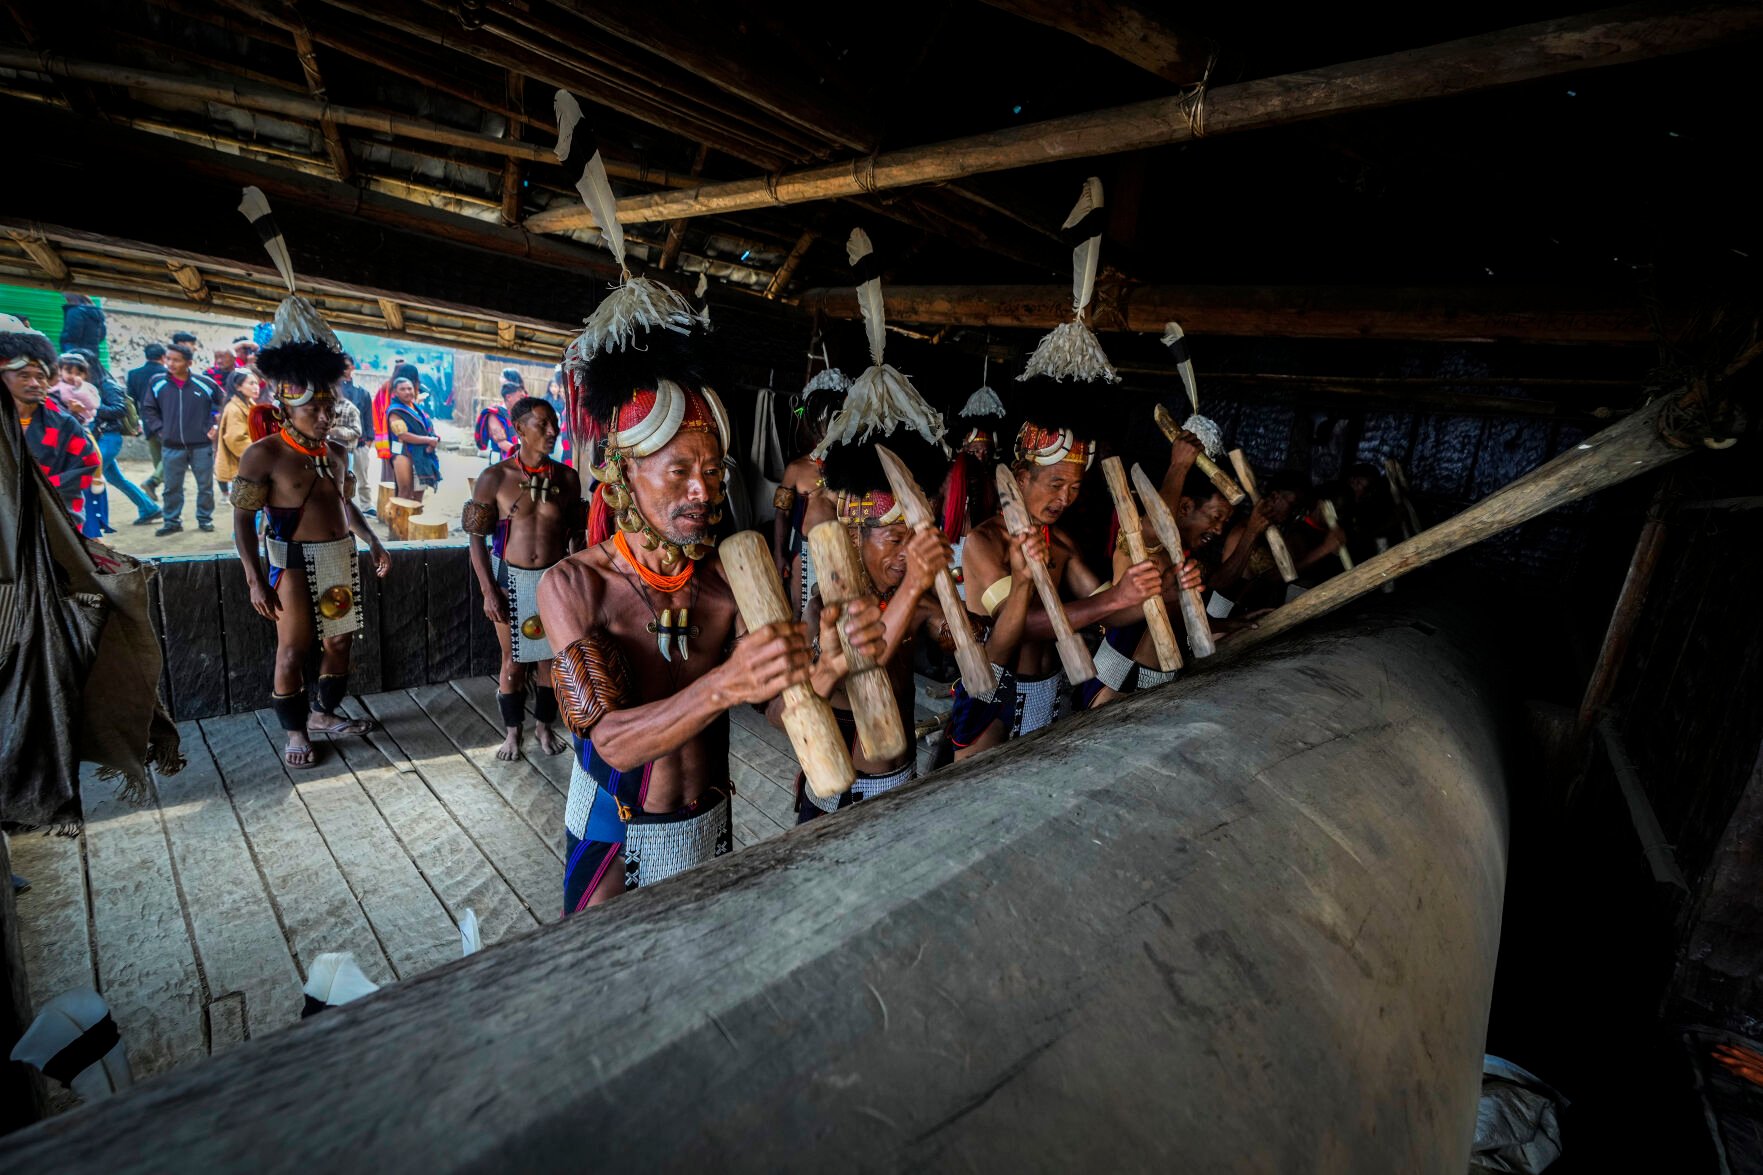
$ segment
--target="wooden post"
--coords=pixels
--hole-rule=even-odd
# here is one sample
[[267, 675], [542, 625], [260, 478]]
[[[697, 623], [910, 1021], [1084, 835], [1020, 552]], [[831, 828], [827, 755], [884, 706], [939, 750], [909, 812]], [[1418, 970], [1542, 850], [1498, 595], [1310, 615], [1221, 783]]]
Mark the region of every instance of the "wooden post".
[[[849, 753], [829, 705], [807, 683], [796, 683], [783, 689], [783, 723], [810, 788], [822, 799], [848, 792], [855, 777]], [[781, 588], [766, 540], [755, 531], [743, 531], [718, 544], [720, 560], [748, 632], [753, 632], [768, 625], [791, 622], [792, 615]]]
[[869, 594], [869, 582], [850, 537], [842, 523], [828, 520], [813, 527], [808, 536], [823, 605], [841, 616], [838, 635], [850, 666], [844, 684], [864, 752], [872, 759], [891, 760], [905, 753], [907, 742], [894, 689], [886, 667], [852, 647], [842, 621], [844, 606]]
[[387, 518], [389, 501], [396, 496], [396, 486], [394, 482], [381, 481], [377, 483], [377, 490], [375, 502], [376, 515], [384, 522]]
[[[1623, 420], [1591, 436], [1564, 453], [1471, 506], [1455, 516], [1317, 586], [1260, 620], [1256, 627], [1234, 635], [1224, 651], [1232, 658], [1306, 621], [1332, 611], [1416, 569], [1544, 513], [1652, 470], [1701, 448], [1699, 434], [1680, 437], [1663, 432], [1660, 419], [1670, 409], [1695, 408], [1696, 391], [1661, 396]], [[1702, 415], [1692, 410], [1692, 421]]]
[[1661, 483], [1651, 502], [1618, 597], [1595, 665], [1588, 682], [1577, 716], [1575, 742], [1582, 746], [1614, 692], [1634, 630], [1640, 618], [1653, 575], [1665, 543], [1667, 504], [1665, 485]]
[[[1618, 8], [1542, 22], [1349, 63], [1206, 88], [1201, 99], [1176, 94], [1126, 106], [1004, 128], [955, 140], [884, 152], [872, 158], [619, 200], [618, 217], [625, 224], [729, 213], [828, 199], [859, 197], [886, 189], [931, 184], [1009, 169], [1159, 147], [1225, 133], [1259, 129], [1462, 94], [1599, 67], [1717, 46], [1763, 27], [1763, 11], [1751, 3], [1728, 3], [1677, 11], [1664, 4]], [[544, 212], [527, 222], [534, 230], [550, 232], [584, 227], [591, 218], [578, 205]]]
[[[958, 594], [950, 572], [946, 569], [938, 573], [933, 584], [948, 628], [955, 643], [956, 658], [966, 692], [974, 700], [989, 700], [996, 694], [997, 682], [987, 655], [974, 638], [966, 607]], [[903, 462], [884, 446], [876, 445], [876, 451], [895, 497], [900, 501], [907, 522], [916, 531], [934, 528], [936, 524], [927, 501]]]
[[[1289, 549], [1276, 525], [1270, 524], [1263, 533], [1278, 570], [1285, 582], [1289, 584], [1296, 580], [1297, 572]], [[1251, 501], [1258, 506], [1260, 499], [1253, 473], [1242, 450], [1237, 448], [1228, 455]]]
[[[1342, 530], [1334, 502], [1324, 497], [1320, 503], [1320, 509], [1325, 523], [1331, 533]], [[1354, 564], [1343, 534], [1337, 553], [1343, 569], [1349, 571], [1353, 568]]]
[[[1069, 682], [1074, 685], [1094, 679], [1097, 675], [1093, 660], [1086, 646], [1073, 630], [1047, 565], [1037, 558], [1026, 561], [1042, 607], [1047, 614], [1055, 637], [1056, 647]], [[1001, 510], [1007, 530], [1014, 536], [1029, 532], [1031, 524], [1013, 473], [1008, 465], [1001, 464], [995, 469]]]
[[[1109, 457], [1103, 461], [1103, 470], [1119, 522], [1119, 535], [1127, 550], [1128, 557], [1133, 564], [1147, 561], [1149, 557], [1142, 533], [1142, 525], [1120, 457]], [[1144, 601], [1143, 610], [1148, 630], [1152, 637], [1161, 671], [1168, 672], [1180, 669], [1183, 663], [1165, 604], [1160, 596], [1153, 596]], [[1180, 546], [1169, 552], [1179, 573]]]
[[1604, 713], [1596, 722], [1596, 727], [1627, 807], [1642, 850], [1655, 881], [1672, 885], [1688, 895], [1690, 888], [1656, 815], [1643, 784], [1612, 717]]
[[1420, 533], [1424, 528], [1412, 499], [1409, 484], [1401, 464], [1393, 457], [1387, 457], [1384, 462], [1388, 486], [1392, 497], [1399, 510], [1399, 519], [1404, 532], [1404, 538], [1410, 538]]
[[[1186, 562], [1186, 556], [1174, 515], [1142, 468], [1135, 464], [1132, 470], [1132, 478], [1155, 531], [1177, 567]], [[1206, 613], [1201, 589], [1183, 589], [1179, 598], [1179, 604], [1191, 651], [1197, 659], [1211, 656], [1216, 650], [1209, 619]]]

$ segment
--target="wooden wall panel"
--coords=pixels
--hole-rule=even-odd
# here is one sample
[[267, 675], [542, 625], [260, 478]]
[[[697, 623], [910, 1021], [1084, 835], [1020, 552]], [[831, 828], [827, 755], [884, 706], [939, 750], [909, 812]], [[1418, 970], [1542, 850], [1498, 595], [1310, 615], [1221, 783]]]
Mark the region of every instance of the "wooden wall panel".
[[228, 699], [226, 664], [219, 606], [219, 576], [215, 557], [171, 558], [158, 563], [164, 625], [161, 633], [175, 716], [180, 721], [226, 714]]
[[[228, 713], [249, 712], [270, 705], [273, 692], [273, 667], [277, 645], [276, 626], [253, 610], [241, 562], [235, 557], [216, 557], [214, 563], [219, 591], [218, 621], [223, 634], [228, 692]], [[192, 717], [180, 714], [179, 719]]]
[[425, 556], [423, 547], [396, 543], [392, 548], [392, 568], [380, 585], [380, 616], [381, 688], [388, 691], [427, 683], [426, 589]]
[[426, 600], [427, 682], [443, 683], [471, 674], [471, 633], [473, 617], [482, 622], [482, 612], [472, 607], [477, 598], [466, 549], [462, 544], [431, 547], [426, 552]]

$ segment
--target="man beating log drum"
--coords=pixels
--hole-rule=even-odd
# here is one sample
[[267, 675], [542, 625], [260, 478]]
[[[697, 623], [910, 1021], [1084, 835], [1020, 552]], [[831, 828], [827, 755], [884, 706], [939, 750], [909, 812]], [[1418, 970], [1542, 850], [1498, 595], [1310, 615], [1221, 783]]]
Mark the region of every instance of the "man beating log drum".
[[[1085, 472], [1094, 460], [1095, 444], [1078, 437], [1071, 428], [1025, 420], [1017, 431], [1012, 470], [1032, 527], [1039, 531], [1019, 546], [1013, 545], [1002, 514], [972, 529], [963, 550], [967, 607], [993, 624], [988, 649], [999, 691], [990, 702], [977, 701], [958, 685], [953, 709], [951, 736], [957, 760], [1050, 724], [1065, 714], [1069, 686], [1055, 650], [1053, 620], [1033, 598], [1031, 577], [1022, 573], [1023, 558], [1041, 558], [1068, 603], [1066, 612], [1074, 629], [1096, 624], [1127, 625], [1141, 622], [1143, 601], [1161, 593], [1172, 602], [1178, 589], [1200, 586], [1199, 569], [1190, 562], [1177, 577], [1173, 570], [1162, 573], [1149, 560], [1132, 565], [1115, 583], [1105, 584], [1084, 563], [1072, 538], [1056, 525], [1077, 498]], [[1042, 418], [1058, 420], [1051, 406], [1038, 410]]]
[[[519, 757], [528, 667], [536, 674], [535, 735], [543, 753], [556, 755], [568, 747], [552, 728], [559, 715], [553, 685], [552, 648], [538, 611], [538, 587], [547, 569], [585, 544], [580, 474], [549, 457], [560, 430], [555, 409], [544, 398], [524, 397], [514, 404], [509, 419], [519, 446], [509, 457], [488, 467], [474, 482], [473, 496], [462, 508], [462, 528], [469, 536], [470, 559], [480, 587], [486, 615], [495, 628], [502, 653], [497, 700], [506, 736], [496, 758], [509, 761]], [[488, 552], [481, 539], [491, 539]]]
[[[920, 487], [941, 485], [948, 462], [940, 449], [904, 428], [883, 437], [829, 447], [825, 459], [825, 482], [833, 497], [837, 539], [851, 546], [864, 591], [879, 598], [886, 646], [879, 658], [902, 731], [912, 730], [914, 642], [925, 631], [947, 651], [955, 647], [942, 610], [931, 589], [936, 573], [952, 565], [952, 550], [945, 536], [933, 527], [914, 531], [891, 490], [875, 447], [881, 443], [901, 458]], [[891, 790], [916, 777], [916, 750], [908, 737], [894, 754], [873, 754], [859, 736], [858, 717], [843, 684], [829, 698], [849, 746], [857, 777], [849, 793], [820, 798], [799, 774], [795, 788], [798, 824]], [[821, 566], [820, 589], [810, 598], [805, 618], [811, 631], [819, 627], [823, 596], [835, 576], [831, 568]], [[773, 702], [767, 713], [774, 725], [781, 725], [781, 703]], [[1019, 562], [1023, 538], [1012, 538], [1011, 550]]]
[[[821, 620], [818, 661], [811, 657], [805, 626], [781, 622], [744, 634], [727, 579], [712, 548], [714, 528], [721, 515], [728, 427], [721, 403], [696, 369], [680, 332], [648, 328], [627, 350], [590, 318], [588, 330], [571, 346], [563, 365], [572, 406], [582, 405], [607, 433], [606, 461], [599, 470], [587, 550], [565, 558], [544, 575], [538, 590], [539, 613], [553, 653], [556, 689], [562, 716], [576, 736], [577, 755], [566, 808], [565, 915], [707, 861], [732, 849], [725, 710], [740, 704], [765, 704], [794, 683], [809, 682], [823, 698], [830, 695], [847, 667], [833, 613]], [[845, 608], [846, 637], [871, 656], [882, 652], [882, 624], [873, 599]]]

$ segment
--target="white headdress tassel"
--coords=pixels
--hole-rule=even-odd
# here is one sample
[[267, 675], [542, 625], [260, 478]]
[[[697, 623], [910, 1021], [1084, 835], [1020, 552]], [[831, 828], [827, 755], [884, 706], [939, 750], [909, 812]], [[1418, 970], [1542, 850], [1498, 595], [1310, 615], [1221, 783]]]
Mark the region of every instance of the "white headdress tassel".
[[1100, 179], [1092, 176], [1085, 183], [1076, 204], [1062, 226], [1062, 236], [1073, 242], [1074, 280], [1074, 321], [1061, 324], [1041, 340], [1018, 379], [1023, 381], [1041, 374], [1059, 380], [1119, 382], [1120, 378], [1083, 317], [1093, 297], [1103, 232], [1103, 188]]
[[901, 426], [913, 428], [933, 444], [943, 445], [945, 427], [941, 416], [923, 398], [906, 375], [884, 362], [885, 318], [879, 269], [870, 239], [861, 228], [854, 229], [847, 244], [848, 257], [857, 275], [857, 297], [865, 323], [872, 363], [853, 384], [844, 405], [829, 423], [827, 434], [813, 455], [821, 458], [832, 445], [860, 440], [874, 433], [885, 436]]
[[601, 153], [590, 134], [577, 134], [584, 115], [577, 100], [566, 90], [557, 91], [554, 108], [560, 132], [555, 153], [562, 163], [587, 155], [576, 188], [596, 222], [606, 246], [620, 267], [621, 281], [586, 320], [580, 338], [583, 354], [629, 347], [642, 330], [660, 328], [688, 333], [708, 320], [681, 292], [629, 272], [623, 230], [617, 219], [617, 197], [612, 190]]

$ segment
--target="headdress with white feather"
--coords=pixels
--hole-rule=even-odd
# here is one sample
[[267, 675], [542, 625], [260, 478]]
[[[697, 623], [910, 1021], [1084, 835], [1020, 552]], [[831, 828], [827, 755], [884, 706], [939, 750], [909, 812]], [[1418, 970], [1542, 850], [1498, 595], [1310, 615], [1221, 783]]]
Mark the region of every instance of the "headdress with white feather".
[[332, 393], [343, 372], [344, 359], [341, 344], [316, 307], [298, 293], [289, 249], [264, 193], [255, 186], [244, 187], [239, 210], [253, 226], [289, 292], [277, 308], [269, 341], [257, 356], [256, 365], [275, 386], [276, 399], [285, 407], [298, 407], [308, 402], [319, 392]]
[[912, 428], [934, 445], [944, 446], [944, 425], [941, 415], [927, 403], [906, 375], [884, 362], [885, 314], [879, 269], [871, 240], [861, 228], [853, 229], [846, 250], [857, 277], [857, 295], [867, 334], [872, 365], [853, 382], [843, 408], [830, 420], [827, 434], [813, 455], [823, 458], [830, 445], [864, 439], [874, 433], [886, 435], [901, 426]]
[[1018, 379], [1024, 380], [1043, 375], [1059, 381], [1071, 379], [1081, 382], [1103, 381], [1116, 384], [1120, 379], [1084, 318], [1094, 293], [1103, 229], [1103, 187], [1098, 177], [1086, 179], [1078, 201], [1062, 226], [1061, 235], [1073, 244], [1074, 276], [1074, 320], [1060, 325], [1042, 339]]
[[1191, 415], [1181, 426], [1200, 440], [1208, 456], [1217, 459], [1223, 452], [1222, 428], [1214, 421], [1198, 413], [1197, 382], [1183, 331], [1178, 322], [1169, 321], [1161, 340], [1175, 362], [1190, 404]]
[[554, 154], [566, 165], [587, 156], [576, 188], [596, 222], [604, 242], [620, 266], [621, 280], [584, 322], [584, 329], [571, 351], [578, 367], [599, 352], [625, 349], [637, 342], [644, 331], [662, 329], [687, 334], [707, 325], [707, 314], [697, 309], [683, 293], [629, 272], [623, 230], [617, 219], [617, 204], [601, 154], [592, 136], [579, 127], [584, 115], [577, 100], [566, 90], [557, 91], [554, 110], [560, 132]]

